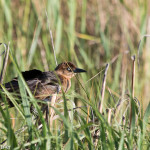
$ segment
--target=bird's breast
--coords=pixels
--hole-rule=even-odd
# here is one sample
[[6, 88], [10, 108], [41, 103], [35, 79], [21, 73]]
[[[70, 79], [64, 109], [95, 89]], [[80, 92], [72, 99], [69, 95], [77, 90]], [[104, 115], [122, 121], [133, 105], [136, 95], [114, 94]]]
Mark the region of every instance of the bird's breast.
[[59, 76], [61, 83], [61, 87], [62, 87], [64, 92], [66, 92], [70, 89], [71, 85], [71, 80], [65, 77], [61, 76]]

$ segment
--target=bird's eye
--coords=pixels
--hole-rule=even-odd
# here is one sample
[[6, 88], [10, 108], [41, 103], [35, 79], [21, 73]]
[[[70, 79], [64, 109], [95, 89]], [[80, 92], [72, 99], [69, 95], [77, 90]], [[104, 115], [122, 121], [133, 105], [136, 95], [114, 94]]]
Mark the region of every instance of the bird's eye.
[[70, 71], [72, 70], [68, 67], [67, 70]]

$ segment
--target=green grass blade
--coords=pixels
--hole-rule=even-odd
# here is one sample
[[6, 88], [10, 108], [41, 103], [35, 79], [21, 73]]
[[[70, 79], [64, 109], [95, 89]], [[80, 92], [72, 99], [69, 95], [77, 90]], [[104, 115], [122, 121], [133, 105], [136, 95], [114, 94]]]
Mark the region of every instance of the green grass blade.
[[23, 111], [18, 104], [12, 95], [13, 94], [11, 94], [7, 91], [3, 85], [1, 85], [2, 88], [5, 93], [9, 99], [13, 104], [18, 111], [21, 115], [23, 118], [24, 120], [25, 118]]
[[122, 132], [120, 141], [119, 145], [119, 149], [117, 150], [123, 150], [124, 148], [123, 149], [124, 145], [124, 132]]
[[33, 39], [31, 47], [29, 53], [28, 59], [27, 63], [28, 61], [28, 66], [30, 66], [33, 60], [33, 57], [35, 53], [37, 45], [39, 35], [40, 35], [41, 30], [41, 26], [42, 26], [40, 22], [39, 21], [37, 28], [35, 32], [35, 35]]
[[149, 101], [149, 105], [148, 105], [144, 115], [143, 122], [143, 132], [145, 135], [147, 125], [149, 121], [150, 115], [150, 103]]
[[27, 123], [27, 125], [29, 126], [29, 130], [32, 126], [32, 120], [30, 111], [30, 107], [26, 92], [25, 86], [24, 85], [20, 78], [18, 79], [20, 92], [22, 99], [22, 103], [24, 111], [25, 116]]

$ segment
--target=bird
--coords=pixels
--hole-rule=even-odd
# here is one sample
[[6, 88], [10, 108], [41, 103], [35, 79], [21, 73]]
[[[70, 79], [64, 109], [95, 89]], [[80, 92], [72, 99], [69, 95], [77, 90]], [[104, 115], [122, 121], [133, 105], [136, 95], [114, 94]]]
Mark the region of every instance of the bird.
[[[42, 100], [46, 100], [49, 99], [50, 101], [50, 97], [54, 94], [62, 94], [63, 91], [65, 93], [70, 89], [71, 85], [71, 78], [72, 78], [78, 73], [80, 73], [87, 72], [83, 69], [78, 68], [71, 62], [62, 62], [52, 71], [43, 72], [39, 70], [35, 69], [23, 72], [22, 73], [23, 77], [27, 84], [30, 90], [36, 99]], [[19, 88], [18, 77], [17, 77], [8, 82], [3, 84], [3, 85], [6, 89], [8, 92], [15, 93], [19, 94]], [[13, 105], [10, 101], [9, 103], [11, 107]], [[0, 87], [0, 90], [2, 90], [2, 87]]]

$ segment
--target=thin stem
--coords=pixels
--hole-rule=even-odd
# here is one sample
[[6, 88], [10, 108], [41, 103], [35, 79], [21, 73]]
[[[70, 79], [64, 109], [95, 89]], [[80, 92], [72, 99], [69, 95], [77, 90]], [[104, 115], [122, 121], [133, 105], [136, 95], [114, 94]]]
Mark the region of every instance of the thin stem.
[[0, 84], [4, 83], [3, 82], [4, 77], [6, 70], [8, 60], [9, 52], [9, 47], [10, 43], [9, 41], [8, 46], [5, 44], [4, 43], [5, 49], [5, 54], [2, 68], [0, 78]]
[[53, 39], [52, 32], [50, 28], [50, 24], [48, 19], [48, 15], [46, 10], [45, 8], [45, 12], [47, 19], [49, 30], [50, 35], [51, 39], [52, 46], [54, 54], [54, 55], [56, 66], [58, 65], [55, 52], [54, 44]]
[[101, 96], [101, 102], [99, 102], [99, 109], [100, 113], [102, 113], [103, 105], [104, 96], [106, 83], [106, 79], [108, 68], [109, 68], [109, 64], [106, 64], [104, 76], [102, 85]]
[[135, 77], [135, 55], [130, 58], [133, 60], [132, 76], [132, 86], [131, 84], [132, 92], [132, 99], [130, 101], [130, 126], [131, 128], [132, 116], [132, 102], [131, 102], [134, 98], [134, 91]]

